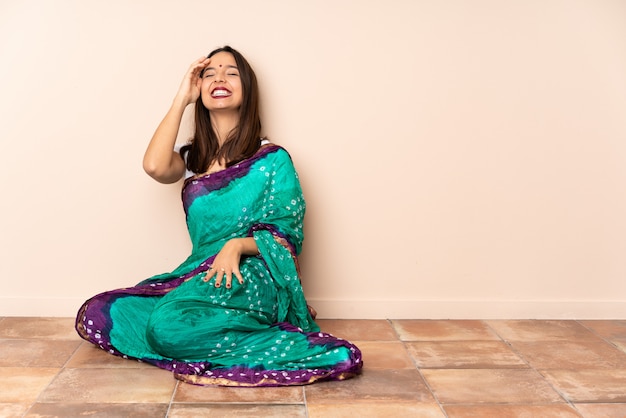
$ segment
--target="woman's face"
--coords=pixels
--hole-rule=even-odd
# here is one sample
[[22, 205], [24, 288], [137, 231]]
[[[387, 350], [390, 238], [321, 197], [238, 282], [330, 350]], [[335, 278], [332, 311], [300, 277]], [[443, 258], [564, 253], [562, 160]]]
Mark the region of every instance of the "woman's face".
[[242, 85], [239, 71], [234, 56], [227, 52], [219, 52], [211, 57], [209, 64], [203, 72], [201, 90], [203, 105], [210, 111], [233, 110], [238, 110], [242, 103], [243, 99]]

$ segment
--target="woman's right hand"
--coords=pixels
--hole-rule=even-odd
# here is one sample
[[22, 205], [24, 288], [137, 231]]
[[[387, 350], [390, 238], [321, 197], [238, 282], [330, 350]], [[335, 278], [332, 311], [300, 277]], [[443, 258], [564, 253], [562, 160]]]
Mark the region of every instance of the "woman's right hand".
[[185, 105], [193, 103], [197, 100], [200, 95], [200, 91], [202, 82], [202, 78], [200, 76], [203, 70], [207, 67], [211, 60], [210, 58], [202, 57], [192, 63], [187, 71], [179, 88], [176, 98], [182, 101]]

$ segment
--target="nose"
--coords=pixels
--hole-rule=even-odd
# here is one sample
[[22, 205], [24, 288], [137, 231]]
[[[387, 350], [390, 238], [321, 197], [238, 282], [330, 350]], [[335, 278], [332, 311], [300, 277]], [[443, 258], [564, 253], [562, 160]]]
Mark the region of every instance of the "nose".
[[217, 82], [221, 82], [225, 81], [225, 76], [223, 71], [217, 71], [215, 77], [214, 81]]

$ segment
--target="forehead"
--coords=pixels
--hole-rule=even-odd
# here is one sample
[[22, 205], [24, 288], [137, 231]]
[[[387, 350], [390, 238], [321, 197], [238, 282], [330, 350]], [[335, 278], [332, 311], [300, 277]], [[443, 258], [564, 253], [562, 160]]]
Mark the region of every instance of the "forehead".
[[209, 65], [211, 67], [219, 66], [220, 64], [224, 66], [237, 66], [236, 61], [233, 55], [228, 52], [223, 51], [216, 54], [211, 57], [211, 61]]

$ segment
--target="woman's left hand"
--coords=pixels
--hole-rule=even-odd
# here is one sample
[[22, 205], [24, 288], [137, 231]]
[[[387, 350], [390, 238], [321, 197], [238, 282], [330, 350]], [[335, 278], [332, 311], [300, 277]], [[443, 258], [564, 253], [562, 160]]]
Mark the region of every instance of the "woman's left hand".
[[215, 287], [220, 288], [224, 279], [226, 288], [231, 288], [233, 275], [237, 279], [240, 284], [243, 284], [243, 279], [239, 267], [242, 255], [249, 255], [258, 254], [258, 248], [253, 237], [247, 238], [237, 238], [227, 241], [223, 248], [216, 256], [210, 268], [207, 272], [203, 279], [206, 282], [215, 277]]

